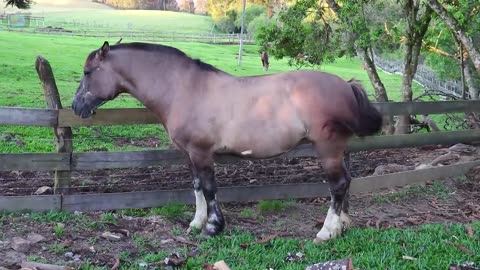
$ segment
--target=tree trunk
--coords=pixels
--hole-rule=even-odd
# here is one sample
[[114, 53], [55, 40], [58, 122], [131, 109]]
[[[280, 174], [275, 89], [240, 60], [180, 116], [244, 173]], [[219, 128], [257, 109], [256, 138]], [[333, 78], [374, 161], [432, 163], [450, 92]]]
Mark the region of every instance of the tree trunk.
[[464, 47], [467, 51], [479, 75], [480, 73], [480, 54], [475, 48], [472, 40], [468, 37], [466, 33], [455, 19], [453, 16], [451, 16], [441, 3], [437, 0], [428, 0], [429, 5], [439, 16], [446, 24], [450, 29], [457, 39], [462, 43]]
[[[385, 88], [377, 72], [376, 67], [373, 60], [368, 52], [368, 48], [358, 48], [357, 46], [356, 50], [357, 54], [363, 62], [369, 78], [375, 92], [375, 98], [377, 102], [388, 102], [388, 96]], [[388, 115], [383, 118], [384, 125], [382, 129], [384, 134], [391, 135], [394, 133], [394, 128], [393, 124], [394, 124], [393, 116], [388, 116]]]
[[479, 91], [474, 82], [473, 76], [472, 76], [471, 72], [471, 68], [469, 64], [467, 63], [465, 63], [464, 69], [464, 73], [465, 81], [467, 85], [470, 97], [472, 100], [476, 100], [479, 99]]
[[[404, 0], [404, 9], [406, 14], [407, 24], [405, 47], [406, 49], [404, 61], [404, 69], [402, 79], [403, 101], [412, 101], [413, 94], [412, 87], [413, 79], [417, 69], [418, 63], [418, 59], [422, 45], [422, 40], [425, 35], [432, 16], [431, 16], [433, 12], [431, 8], [427, 6], [423, 15], [419, 19], [417, 16], [419, 9], [419, 2], [412, 0]], [[405, 134], [410, 133], [411, 127], [411, 120], [410, 115], [400, 115], [396, 125], [395, 134]]]

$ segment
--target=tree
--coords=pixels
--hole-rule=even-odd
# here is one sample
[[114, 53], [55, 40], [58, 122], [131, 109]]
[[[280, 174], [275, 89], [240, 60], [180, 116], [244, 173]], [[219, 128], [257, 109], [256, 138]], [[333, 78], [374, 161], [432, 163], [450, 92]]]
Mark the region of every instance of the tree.
[[[480, 74], [480, 54], [474, 45], [472, 39], [464, 28], [462, 23], [451, 14], [447, 10], [438, 0], [428, 0], [429, 5], [438, 15], [446, 24], [449, 27], [453, 34], [464, 47], [468, 53], [478, 73]], [[478, 13], [478, 6], [470, 12]], [[465, 14], [456, 14], [462, 16], [465, 18]], [[480, 20], [478, 17], [477, 15], [477, 20]], [[477, 21], [478, 26], [479, 21]]]
[[195, 4], [195, 13], [200, 14], [206, 14], [208, 13], [207, 8], [207, 0], [197, 0]]
[[194, 2], [193, 0], [180, 0], [178, 3], [178, 7], [180, 11], [191, 13], [194, 13], [195, 9]]
[[5, 0], [6, 4], [6, 7], [10, 6], [19, 8], [20, 9], [28, 9], [30, 8], [32, 3], [34, 3], [34, 1], [32, 0]]
[[[412, 101], [413, 92], [412, 87], [413, 79], [417, 69], [419, 57], [422, 46], [422, 41], [426, 34], [434, 11], [427, 5], [422, 8], [420, 0], [403, 0], [402, 5], [406, 21], [406, 26], [404, 46], [405, 46], [404, 65], [404, 69], [402, 77], [402, 81], [403, 101]], [[411, 122], [410, 115], [403, 115], [399, 117], [395, 133], [397, 134], [405, 134], [410, 132]]]

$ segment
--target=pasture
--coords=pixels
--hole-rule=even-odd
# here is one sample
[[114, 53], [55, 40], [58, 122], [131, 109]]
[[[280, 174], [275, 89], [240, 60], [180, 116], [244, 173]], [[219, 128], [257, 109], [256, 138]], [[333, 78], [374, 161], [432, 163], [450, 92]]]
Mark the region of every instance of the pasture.
[[[469, 262], [480, 263], [480, 201], [478, 180], [471, 176], [446, 179], [420, 186], [394, 188], [371, 194], [356, 195], [351, 199], [354, 227], [340, 238], [316, 246], [310, 240], [321, 227], [328, 205], [328, 198], [279, 201], [264, 200], [257, 203], [224, 204], [227, 221], [227, 231], [216, 238], [205, 239], [195, 232], [189, 234], [185, 231], [194, 212], [193, 206], [169, 205], [156, 208], [77, 213], [52, 212], [42, 213], [0, 213], [0, 254], [8, 259], [9, 242], [14, 236], [25, 237], [29, 233], [37, 233], [45, 237], [43, 241], [32, 245], [29, 251], [16, 256], [26, 256], [29, 261], [63, 265], [68, 264], [81, 269], [111, 269], [118, 257], [120, 264], [118, 269], [162, 269], [163, 260], [173, 252], [178, 252], [182, 258], [188, 258], [180, 269], [200, 269], [219, 260], [224, 260], [234, 269], [304, 269], [308, 264], [351, 257], [357, 269], [447, 269], [448, 265]], [[38, 108], [45, 108], [45, 100], [34, 65], [35, 57], [41, 55], [48, 59], [53, 68], [63, 106], [68, 108], [82, 75], [84, 59], [90, 51], [102, 45], [103, 39], [16, 33], [0, 31], [0, 106]], [[74, 152], [114, 151], [170, 148], [168, 137], [159, 125], [74, 127]], [[78, 27], [92, 27], [91, 22], [114, 24], [120, 29], [128, 27], [124, 20], [132, 19], [134, 27], [150, 27], [155, 31], [169, 30], [178, 21], [185, 22], [182, 31], [209, 31], [211, 26], [209, 21], [201, 22], [179, 13], [159, 17], [156, 12], [149, 16], [143, 12], [101, 10], [92, 17], [88, 8], [72, 15], [79, 22]], [[262, 69], [257, 45], [246, 45], [242, 66], [237, 66], [238, 46], [172, 42], [166, 43], [232, 74], [240, 76], [266, 74]], [[191, 185], [187, 167], [178, 166], [172, 170], [164, 167], [133, 170], [105, 170], [94, 172], [83, 180], [86, 186], [94, 182], [101, 183], [106, 193], [118, 190], [128, 191], [134, 186], [141, 186], [144, 178], [167, 177], [174, 179], [169, 187], [178, 188], [180, 179], [185, 188]], [[55, 142], [51, 128], [12, 126], [0, 126], [0, 153], [55, 152]], [[354, 174], [371, 173], [377, 165], [387, 163], [416, 164], [432, 160], [446, 152], [445, 148], [439, 147], [420, 149], [379, 150], [352, 155]], [[255, 180], [255, 175], [283, 182], [282, 172], [294, 169], [294, 174], [317, 164], [314, 159], [292, 159], [288, 160], [250, 164], [245, 167], [230, 165], [219, 170], [220, 177], [226, 186], [228, 177], [247, 175], [251, 178], [237, 182]], [[346, 58], [319, 68], [347, 79], [354, 77], [362, 81], [370, 94], [373, 90], [359, 60]], [[26, 172], [13, 171], [1, 174], [0, 181], [15, 178], [19, 181], [19, 187], [52, 182], [48, 174], [34, 174]], [[380, 73], [391, 99], [400, 101], [401, 76]], [[140, 103], [129, 96], [124, 95], [106, 104], [104, 108], [126, 108], [143, 107]], [[291, 70], [285, 62], [271, 58], [268, 74]], [[105, 240], [102, 235], [106, 230], [123, 236], [120, 241]], [[65, 21], [65, 15], [56, 6], [58, 13], [48, 15], [59, 24]], [[290, 261], [285, 257], [299, 252], [305, 256]], [[414, 95], [421, 94], [418, 84]], [[473, 156], [480, 154], [477, 146]], [[124, 42], [135, 41], [125, 37]]]
[[[2, 58], [0, 77], [0, 85], [1, 93], [0, 106], [43, 108], [45, 103], [43, 94], [34, 65], [35, 57], [40, 54], [51, 63], [60, 93], [61, 100], [64, 107], [69, 107], [74, 93], [83, 72], [83, 66], [85, 59], [89, 52], [101, 46], [103, 39], [84, 38], [64, 36], [60, 37], [41, 35], [4, 32], [0, 32], [0, 54]], [[89, 151], [93, 149], [122, 150], [130, 150], [139, 149], [134, 145], [128, 145], [116, 143], [119, 139], [126, 138], [133, 140], [149, 139], [155, 142], [150, 147], [167, 147], [168, 141], [162, 129], [157, 125], [145, 125], [138, 127], [133, 126], [77, 128], [74, 132], [76, 138], [74, 148], [80, 151]], [[238, 47], [185, 42], [164, 43], [178, 48], [194, 58], [198, 58], [219, 68], [229, 73], [240, 76], [264, 74], [257, 47], [253, 45], [246, 45], [241, 67], [237, 66]], [[18, 127], [0, 127], [3, 132], [4, 136], [11, 136], [19, 140], [12, 140], [0, 145], [0, 150], [4, 153], [33, 152], [51, 152], [54, 148], [51, 137], [51, 130], [40, 128]], [[322, 66], [321, 70], [336, 74], [345, 79], [354, 77], [362, 81], [369, 93], [374, 92], [366, 73], [361, 67], [359, 59], [341, 59], [335, 63]], [[401, 77], [397, 75], [392, 75], [381, 73], [382, 80], [389, 91], [390, 98], [394, 100], [400, 100]], [[104, 108], [115, 108], [142, 107], [140, 103], [129, 96], [122, 96], [117, 99], [105, 105]], [[287, 65], [285, 60], [278, 61], [272, 57], [270, 67], [267, 73], [276, 73], [293, 69]], [[127, 38], [123, 42], [135, 41]], [[418, 85], [416, 93], [420, 93]], [[22, 140], [21, 147], [17, 143]]]

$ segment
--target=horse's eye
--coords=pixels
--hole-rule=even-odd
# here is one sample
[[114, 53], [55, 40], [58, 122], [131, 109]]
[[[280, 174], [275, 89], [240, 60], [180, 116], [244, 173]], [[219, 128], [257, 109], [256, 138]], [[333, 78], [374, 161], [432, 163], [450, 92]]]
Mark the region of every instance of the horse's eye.
[[91, 72], [90, 70], [85, 70], [84, 73], [85, 76], [89, 75]]

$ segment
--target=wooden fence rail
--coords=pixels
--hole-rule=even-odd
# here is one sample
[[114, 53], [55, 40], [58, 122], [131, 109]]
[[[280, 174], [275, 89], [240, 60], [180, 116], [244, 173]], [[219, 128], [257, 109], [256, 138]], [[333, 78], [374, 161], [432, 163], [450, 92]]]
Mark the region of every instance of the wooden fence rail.
[[[0, 125], [40, 126], [51, 127], [57, 126], [62, 127], [94, 126], [99, 125], [119, 125], [142, 124], [154, 124], [159, 122], [151, 111], [145, 108], [126, 108], [104, 109], [98, 109], [95, 115], [86, 119], [82, 119], [75, 115], [71, 109], [62, 109], [58, 110], [46, 109], [39, 109], [0, 107]], [[383, 114], [392, 116], [408, 114], [411, 115], [434, 114], [440, 114], [457, 112], [461, 113], [474, 112], [480, 112], [480, 100], [455, 100], [457, 101], [425, 102], [374, 102], [374, 106], [378, 108]]]
[[[27, 171], [82, 170], [113, 169], [118, 168], [143, 168], [153, 166], [160, 166], [184, 164], [185, 160], [185, 156], [179, 151], [175, 150], [149, 150], [143, 151], [102, 152], [68, 153], [44, 153], [22, 154], [0, 154], [0, 171], [22, 170]], [[480, 130], [467, 130], [463, 131], [444, 132], [404, 135], [380, 136], [373, 136], [362, 138], [355, 138], [350, 141], [348, 150], [351, 152], [366, 151], [384, 149], [414, 147], [437, 144], [446, 144], [480, 142]], [[277, 158], [315, 157], [316, 153], [311, 144], [302, 144]], [[249, 160], [249, 157], [242, 157], [224, 154], [215, 156], [216, 163], [233, 163], [243, 160]]]
[[[17, 211], [23, 210], [42, 211], [58, 210], [67, 211], [85, 211], [156, 207], [173, 203], [194, 204], [194, 197], [191, 189], [180, 189], [178, 190], [169, 190], [134, 192], [95, 194], [26, 196], [11, 197], [7, 196], [0, 196], [0, 210]], [[328, 183], [297, 183], [289, 184], [220, 187], [217, 194], [219, 202], [248, 202], [266, 199], [297, 199], [329, 196], [329, 190]], [[473, 161], [453, 165], [395, 173], [384, 175], [364, 177], [353, 179], [350, 189], [351, 194], [370, 192], [381, 188], [410, 185], [443, 178], [464, 175], [469, 169], [480, 165], [480, 161]]]

